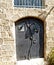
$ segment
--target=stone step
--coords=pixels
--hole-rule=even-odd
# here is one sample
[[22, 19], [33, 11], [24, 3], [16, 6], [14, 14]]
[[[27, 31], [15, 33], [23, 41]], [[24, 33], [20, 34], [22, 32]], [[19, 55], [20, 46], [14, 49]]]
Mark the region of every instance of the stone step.
[[44, 58], [37, 58], [35, 59], [25, 60], [21, 60], [16, 62], [16, 65], [44, 65]]

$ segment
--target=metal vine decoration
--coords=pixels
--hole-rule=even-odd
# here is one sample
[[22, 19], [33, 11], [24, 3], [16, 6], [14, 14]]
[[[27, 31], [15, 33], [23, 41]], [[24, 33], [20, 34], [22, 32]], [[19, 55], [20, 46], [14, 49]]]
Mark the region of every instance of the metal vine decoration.
[[23, 26], [26, 26], [25, 33], [25, 39], [28, 39], [28, 37], [31, 42], [28, 52], [27, 60], [28, 59], [30, 58], [30, 51], [33, 43], [34, 45], [35, 43], [33, 39], [33, 36], [35, 32], [38, 33], [38, 30], [36, 29], [36, 25], [37, 24], [33, 23], [29, 24], [31, 23], [27, 24], [27, 22], [23, 22], [25, 23], [18, 29], [21, 30]]

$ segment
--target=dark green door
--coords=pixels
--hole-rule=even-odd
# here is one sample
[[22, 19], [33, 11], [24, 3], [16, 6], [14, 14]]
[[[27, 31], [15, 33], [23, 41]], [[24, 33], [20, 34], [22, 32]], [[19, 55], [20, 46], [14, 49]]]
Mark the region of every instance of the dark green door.
[[26, 19], [22, 19], [15, 23], [16, 37], [16, 50], [17, 56], [17, 60], [21, 60], [33, 58], [43, 58], [44, 56], [44, 25], [42, 21], [38, 19], [32, 18], [24, 18]]

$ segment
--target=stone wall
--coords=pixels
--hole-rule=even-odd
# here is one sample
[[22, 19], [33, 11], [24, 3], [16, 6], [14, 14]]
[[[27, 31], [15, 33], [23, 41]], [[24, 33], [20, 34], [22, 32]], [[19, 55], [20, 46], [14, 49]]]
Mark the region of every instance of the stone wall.
[[[20, 8], [14, 7], [13, 3], [15, 2], [12, 0], [0, 0], [0, 65], [16, 65], [16, 48], [15, 33], [15, 21], [19, 19], [24, 17], [29, 16], [40, 17], [38, 18], [43, 19], [45, 26], [45, 47], [46, 45], [45, 52], [45, 58], [47, 56], [50, 51], [53, 46], [54, 48], [54, 7], [51, 12], [50, 9], [54, 6], [54, 0], [50, 1], [52, 0], [45, 0], [45, 8], [43, 9], [38, 8], [40, 9], [37, 8]], [[47, 15], [47, 14], [50, 10], [50, 13]]]

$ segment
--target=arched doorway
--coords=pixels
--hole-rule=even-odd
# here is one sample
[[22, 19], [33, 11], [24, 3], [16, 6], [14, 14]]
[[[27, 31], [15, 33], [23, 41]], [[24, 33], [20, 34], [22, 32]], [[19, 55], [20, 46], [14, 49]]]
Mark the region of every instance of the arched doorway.
[[44, 25], [43, 21], [37, 18], [31, 17], [25, 17], [27, 18], [23, 18], [17, 21], [16, 21], [15, 25], [16, 35], [16, 50], [17, 56], [17, 60], [22, 60], [34, 58], [43, 58], [44, 56]]

